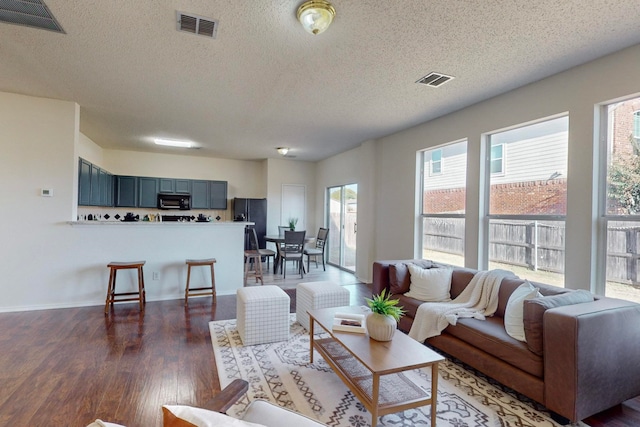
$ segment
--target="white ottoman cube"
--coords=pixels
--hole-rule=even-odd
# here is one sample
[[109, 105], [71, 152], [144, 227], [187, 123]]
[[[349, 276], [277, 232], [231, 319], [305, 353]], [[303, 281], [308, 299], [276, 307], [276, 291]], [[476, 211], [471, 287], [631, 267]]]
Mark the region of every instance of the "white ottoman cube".
[[350, 305], [350, 292], [343, 287], [330, 281], [320, 281], [316, 282], [298, 283], [296, 290], [296, 319], [305, 329], [309, 330], [310, 326], [308, 310]]
[[288, 340], [290, 327], [290, 298], [282, 289], [277, 286], [268, 285], [242, 288], [237, 290], [237, 325], [238, 331], [244, 345], [251, 345]]

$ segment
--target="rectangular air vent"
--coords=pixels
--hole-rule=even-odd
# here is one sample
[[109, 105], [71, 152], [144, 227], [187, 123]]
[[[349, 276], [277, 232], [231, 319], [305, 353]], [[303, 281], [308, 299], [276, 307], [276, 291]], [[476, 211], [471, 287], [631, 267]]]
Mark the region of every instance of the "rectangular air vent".
[[38, 28], [63, 33], [65, 32], [45, 4], [43, 0], [0, 0], [0, 21], [13, 24]]
[[446, 75], [439, 73], [432, 72], [418, 80], [416, 83], [423, 84], [432, 87], [438, 87], [453, 79], [454, 77]]
[[218, 27], [218, 21], [213, 19], [191, 14], [189, 14], [177, 11], [177, 27], [178, 31], [188, 32], [194, 34], [201, 35], [206, 37], [215, 39]]

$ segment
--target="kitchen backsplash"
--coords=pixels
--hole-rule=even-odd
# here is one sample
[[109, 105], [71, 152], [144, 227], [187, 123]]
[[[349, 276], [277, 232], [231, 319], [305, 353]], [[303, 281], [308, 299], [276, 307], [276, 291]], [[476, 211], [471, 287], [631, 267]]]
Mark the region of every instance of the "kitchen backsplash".
[[191, 218], [191, 220], [198, 220], [198, 218], [210, 218], [212, 222], [221, 222], [233, 220], [231, 211], [227, 210], [213, 210], [207, 209], [200, 210], [196, 209], [192, 210], [179, 210], [171, 211], [154, 209], [136, 208], [118, 208], [96, 207], [87, 207], [79, 206], [77, 221], [122, 221], [128, 213], [132, 213], [134, 217], [137, 216], [139, 221], [143, 221], [146, 215], [149, 220], [158, 221], [158, 215], [163, 216], [180, 217]]

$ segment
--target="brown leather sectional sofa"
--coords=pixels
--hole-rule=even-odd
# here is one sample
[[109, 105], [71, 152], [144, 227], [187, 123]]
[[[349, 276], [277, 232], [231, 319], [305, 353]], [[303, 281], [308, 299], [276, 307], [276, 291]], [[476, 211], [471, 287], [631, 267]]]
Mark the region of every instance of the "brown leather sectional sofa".
[[[503, 318], [509, 296], [524, 280], [508, 278], [502, 281], [499, 293], [499, 304], [496, 314], [483, 321], [470, 318], [459, 320], [456, 326], [448, 326], [441, 334], [425, 341], [430, 345], [464, 362], [518, 392], [544, 405], [550, 410], [572, 422], [576, 422], [640, 394], [640, 304], [598, 296], [593, 301], [561, 306], [540, 311], [538, 305], [525, 303], [525, 328], [527, 332], [527, 342], [516, 341], [505, 332]], [[402, 295], [410, 281], [406, 263], [415, 263], [426, 268], [437, 268], [441, 265], [421, 260], [393, 260], [374, 262], [372, 291], [375, 296], [384, 289], [391, 290], [408, 313], [399, 322], [399, 328], [406, 332], [410, 330], [417, 308], [423, 302]], [[468, 285], [476, 270], [455, 268], [452, 274], [451, 299], [455, 298]], [[568, 289], [532, 282], [546, 298], [543, 303], [553, 296], [575, 292]], [[537, 332], [533, 323], [528, 322], [537, 315], [539, 319]], [[571, 298], [575, 295], [563, 295], [562, 299]]]

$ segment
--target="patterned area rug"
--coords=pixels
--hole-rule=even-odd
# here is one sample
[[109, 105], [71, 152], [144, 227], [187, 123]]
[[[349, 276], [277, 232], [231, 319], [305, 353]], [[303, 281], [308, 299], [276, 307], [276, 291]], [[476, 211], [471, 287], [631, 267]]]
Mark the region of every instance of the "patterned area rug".
[[[223, 388], [234, 379], [241, 378], [249, 381], [249, 390], [246, 396], [228, 411], [229, 415], [240, 416], [251, 401], [257, 399], [268, 400], [281, 406], [304, 414], [329, 426], [352, 427], [370, 427], [371, 416], [320, 356], [316, 352], [313, 364], [309, 364], [309, 337], [307, 331], [294, 320], [296, 315], [292, 313], [290, 341], [244, 347], [237, 331], [235, 320], [209, 322], [218, 373]], [[438, 427], [489, 427], [508, 426], [519, 427], [560, 426], [551, 419], [543, 407], [487, 378], [470, 371], [450, 360], [440, 364], [440, 378], [438, 383], [437, 420]], [[379, 417], [378, 426], [430, 426], [429, 406]], [[410, 371], [405, 375], [404, 380], [430, 392], [430, 369]], [[399, 392], [409, 385], [405, 384], [397, 388]], [[578, 426], [587, 427], [583, 422]]]

